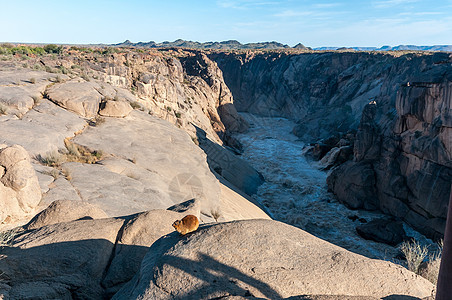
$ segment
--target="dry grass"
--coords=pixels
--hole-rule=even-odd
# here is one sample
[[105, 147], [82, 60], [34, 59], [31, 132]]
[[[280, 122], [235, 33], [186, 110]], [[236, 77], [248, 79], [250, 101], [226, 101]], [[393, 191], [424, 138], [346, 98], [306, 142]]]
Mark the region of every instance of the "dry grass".
[[411, 271], [417, 274], [419, 274], [419, 268], [422, 262], [423, 262], [427, 255], [428, 251], [427, 247], [421, 246], [417, 241], [413, 239], [411, 242], [403, 242], [400, 247], [401, 252], [403, 253], [406, 259], [407, 263], [407, 268]]
[[62, 173], [66, 179], [67, 180], [69, 181], [72, 180], [72, 174], [71, 170], [67, 169], [68, 168], [63, 168], [62, 171]]
[[438, 241], [438, 250], [429, 255], [429, 258], [425, 268], [421, 271], [420, 275], [422, 276], [431, 282], [436, 285], [437, 283], [438, 278], [442, 252], [443, 248], [443, 240]]
[[48, 152], [43, 156], [39, 153], [35, 158], [42, 164], [48, 166], [55, 167], [59, 167], [60, 165], [66, 161], [65, 156], [57, 151], [50, 151], [52, 152]]
[[45, 171], [42, 173], [50, 176], [51, 176], [55, 179], [57, 179], [58, 178], [60, 173], [58, 169], [53, 168], [53, 169], [49, 171]]
[[7, 109], [6, 107], [1, 104], [0, 105], [0, 115], [6, 115]]
[[[39, 162], [44, 165], [56, 168], [63, 172], [65, 171], [61, 169], [61, 165], [66, 162], [77, 162], [84, 163], [93, 164], [102, 159], [105, 156], [101, 150], [96, 150], [92, 151], [89, 149], [80, 145], [73, 143], [69, 140], [65, 140], [66, 150], [48, 152], [44, 155], [39, 154], [34, 158]], [[52, 174], [48, 174], [54, 177], [56, 177]], [[71, 176], [67, 176], [63, 173], [67, 178]]]
[[101, 150], [96, 150], [92, 151], [85, 147], [74, 143], [69, 140], [65, 140], [65, 144], [67, 149], [67, 153], [65, 153], [66, 161], [71, 162], [77, 162], [93, 164], [102, 159], [105, 156]]
[[217, 222], [221, 215], [219, 210], [211, 210], [211, 214], [212, 216], [215, 220]]
[[11, 246], [12, 242], [17, 234], [18, 230], [18, 228], [14, 228], [16, 229], [7, 230], [2, 232], [0, 232], [0, 249], [3, 247], [7, 246]]

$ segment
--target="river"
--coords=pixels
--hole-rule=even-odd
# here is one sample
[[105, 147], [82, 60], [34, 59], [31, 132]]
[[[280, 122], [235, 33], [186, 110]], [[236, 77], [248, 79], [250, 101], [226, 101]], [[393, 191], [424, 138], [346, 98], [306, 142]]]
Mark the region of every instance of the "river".
[[[317, 162], [307, 161], [302, 154], [304, 143], [291, 133], [292, 129], [295, 125], [292, 121], [282, 118], [258, 117], [254, 115], [243, 113], [242, 116], [251, 124], [248, 132], [236, 136], [243, 145], [244, 150], [242, 157], [263, 175], [266, 181], [259, 188], [253, 198], [265, 206], [273, 218], [300, 228], [316, 236], [353, 252], [373, 258], [392, 260], [398, 253], [398, 249], [388, 245], [363, 239], [356, 232], [356, 228], [364, 219], [368, 221], [383, 217], [383, 213], [358, 210], [351, 210], [336, 200], [332, 194], [327, 191], [326, 179], [327, 173], [320, 170]], [[425, 245], [431, 245], [431, 241], [404, 224], [407, 235], [415, 238]]]

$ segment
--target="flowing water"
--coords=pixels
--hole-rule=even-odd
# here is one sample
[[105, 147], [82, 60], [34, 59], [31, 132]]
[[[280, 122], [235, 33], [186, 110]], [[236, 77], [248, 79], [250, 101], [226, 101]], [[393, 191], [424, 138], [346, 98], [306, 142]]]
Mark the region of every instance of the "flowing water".
[[[382, 213], [348, 209], [336, 200], [332, 194], [327, 191], [326, 179], [327, 173], [320, 170], [316, 162], [308, 162], [302, 154], [304, 143], [291, 133], [294, 123], [289, 120], [282, 118], [258, 117], [251, 114], [241, 114], [251, 124], [248, 132], [236, 136], [245, 148], [241, 157], [247, 161], [265, 177], [265, 183], [259, 187], [258, 192], [252, 197], [267, 208], [273, 218], [300, 228], [318, 237], [349, 250], [370, 257], [391, 260], [399, 253], [397, 249], [388, 245], [363, 239], [356, 232], [356, 226], [363, 222], [382, 217]], [[427, 245], [433, 243], [409, 227], [404, 225], [408, 235], [414, 237], [422, 243]]]

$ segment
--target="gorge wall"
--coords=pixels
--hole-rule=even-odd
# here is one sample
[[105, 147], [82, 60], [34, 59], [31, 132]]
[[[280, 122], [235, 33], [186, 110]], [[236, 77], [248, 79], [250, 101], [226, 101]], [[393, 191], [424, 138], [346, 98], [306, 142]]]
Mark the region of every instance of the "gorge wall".
[[224, 74], [225, 81], [234, 95], [235, 105], [238, 110], [269, 116], [282, 116], [298, 121], [293, 132], [307, 142], [357, 131], [353, 149], [353, 159], [334, 169], [328, 177], [329, 189], [343, 202], [352, 208], [379, 209], [406, 221], [424, 234], [437, 238], [443, 236], [448, 200], [452, 179], [452, 149], [451, 138], [452, 102], [451, 98], [452, 56], [447, 53], [402, 53], [342, 52], [306, 53], [295, 54], [288, 52], [245, 52], [241, 53], [211, 53], [210, 57], [217, 62]]

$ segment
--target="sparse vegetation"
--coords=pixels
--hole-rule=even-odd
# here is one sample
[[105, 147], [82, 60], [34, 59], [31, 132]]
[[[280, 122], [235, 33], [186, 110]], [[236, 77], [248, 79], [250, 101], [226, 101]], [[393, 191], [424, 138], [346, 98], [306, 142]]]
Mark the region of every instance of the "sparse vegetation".
[[3, 247], [8, 246], [12, 245], [11, 244], [18, 232], [18, 228], [14, 228], [16, 229], [7, 230], [2, 232], [0, 232], [0, 249]]
[[89, 76], [85, 73], [84, 72], [81, 76], [81, 78], [85, 79], [84, 80], [89, 82], [90, 80]]
[[54, 44], [49, 44], [45, 46], [44, 46], [43, 50], [47, 53], [59, 54], [62, 53], [63, 48]]
[[219, 211], [217, 210], [211, 210], [211, 214], [213, 218], [214, 218], [216, 222], [218, 222], [218, 218], [219, 219], [221, 215]]
[[132, 102], [130, 104], [133, 109], [137, 109], [141, 108], [141, 105], [136, 101]]
[[427, 247], [420, 245], [417, 241], [413, 239], [411, 242], [403, 242], [400, 247], [400, 249], [406, 259], [407, 267], [409, 270], [417, 274], [419, 274], [419, 268], [422, 262], [423, 262], [427, 255], [428, 251]]
[[62, 171], [62, 173], [66, 179], [67, 180], [69, 181], [72, 180], [72, 173], [69, 169], [65, 168], [63, 168]]
[[33, 100], [35, 105], [39, 103], [41, 98], [39, 96], [35, 95], [33, 96], [32, 97]]
[[7, 111], [7, 108], [1, 104], [0, 105], [0, 115], [6, 115]]
[[29, 81], [30, 83], [35, 84], [36, 83], [36, 79], [34, 78], [30, 78]]
[[[91, 150], [83, 146], [74, 143], [69, 140], [65, 140], [65, 143], [67, 150], [65, 154], [65, 158], [67, 162], [76, 162], [92, 164], [100, 160], [104, 157], [104, 153], [100, 150]], [[65, 174], [66, 177], [71, 177], [70, 174]], [[64, 175], [64, 170], [62, 170], [62, 171]]]
[[178, 118], [182, 117], [181, 116], [181, 113], [179, 112], [175, 112], [175, 116]]
[[58, 169], [53, 168], [52, 170], [48, 171], [44, 171], [43, 174], [51, 176], [55, 179], [57, 179], [58, 178], [60, 173]]
[[94, 126], [98, 126], [104, 123], [105, 123], [105, 118], [101, 117], [102, 116], [97, 115], [94, 120]]
[[45, 71], [49, 73], [55, 73], [55, 72], [51, 67], [47, 66], [45, 66]]
[[36, 158], [41, 164], [52, 167], [59, 167], [63, 163], [66, 161], [64, 155], [57, 151], [50, 151], [52, 152], [48, 152], [43, 156], [40, 154], [37, 155]]
[[436, 285], [437, 283], [438, 278], [442, 252], [443, 248], [443, 240], [438, 241], [438, 250], [429, 255], [429, 258], [427, 263], [424, 269], [422, 270], [420, 275], [422, 276], [431, 282]]

